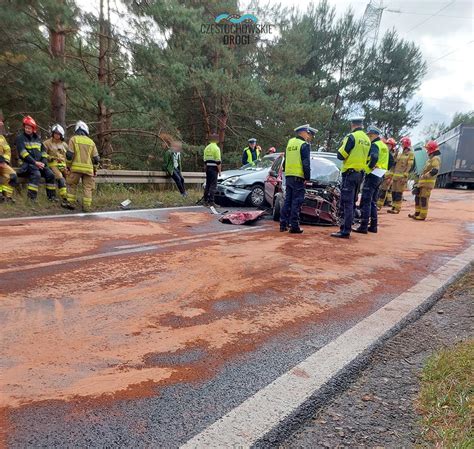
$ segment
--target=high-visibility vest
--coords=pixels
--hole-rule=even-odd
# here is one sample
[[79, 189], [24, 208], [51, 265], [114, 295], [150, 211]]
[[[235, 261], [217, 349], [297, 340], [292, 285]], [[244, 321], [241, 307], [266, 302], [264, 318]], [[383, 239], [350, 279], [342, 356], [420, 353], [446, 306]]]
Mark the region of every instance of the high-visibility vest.
[[304, 178], [304, 173], [302, 161], [301, 156], [301, 148], [305, 141], [295, 137], [289, 140], [285, 152], [285, 176], [294, 176]]
[[[247, 146], [244, 150], [247, 154], [247, 163], [253, 163], [254, 161], [252, 153], [252, 150], [248, 147]], [[261, 149], [259, 146], [256, 146], [255, 150], [256, 154], [256, 160], [258, 160], [260, 159]]]
[[98, 156], [98, 154], [96, 146], [92, 139], [87, 136], [81, 135], [74, 135], [69, 142], [69, 151], [74, 153], [73, 159], [70, 163], [70, 168], [72, 172], [80, 173], [89, 175], [93, 175], [94, 171], [94, 166], [92, 158]]
[[375, 144], [379, 150], [379, 154], [377, 163], [376, 164], [376, 168], [385, 169], [383, 170], [388, 170], [389, 156], [389, 151], [388, 147], [383, 141], [379, 140], [375, 142]]
[[212, 142], [206, 146], [204, 150], [203, 159], [205, 163], [209, 166], [217, 166], [217, 162], [221, 162], [221, 152], [219, 147], [216, 142]]
[[[367, 163], [368, 155], [370, 150], [371, 142], [369, 138], [365, 132], [361, 130], [356, 130], [345, 137], [338, 151], [344, 158], [341, 171], [343, 173], [350, 169], [357, 171], [363, 171], [367, 169]], [[354, 136], [355, 145], [349, 154], [345, 151], [346, 144], [350, 135]]]

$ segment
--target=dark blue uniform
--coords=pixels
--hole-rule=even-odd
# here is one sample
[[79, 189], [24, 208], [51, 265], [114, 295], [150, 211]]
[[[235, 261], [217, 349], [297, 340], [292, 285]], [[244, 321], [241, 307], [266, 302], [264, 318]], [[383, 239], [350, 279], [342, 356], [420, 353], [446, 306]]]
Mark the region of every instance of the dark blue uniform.
[[[286, 184], [284, 205], [281, 212], [280, 221], [280, 229], [284, 229], [289, 225], [294, 230], [299, 230], [299, 218], [301, 207], [304, 201], [305, 195], [305, 180], [310, 180], [311, 173], [310, 160], [311, 145], [306, 142], [302, 144], [300, 149], [301, 155], [301, 161], [303, 168], [304, 178], [293, 176], [285, 176]], [[303, 137], [298, 136], [297, 138], [304, 141]], [[286, 169], [284, 165], [283, 170]]]

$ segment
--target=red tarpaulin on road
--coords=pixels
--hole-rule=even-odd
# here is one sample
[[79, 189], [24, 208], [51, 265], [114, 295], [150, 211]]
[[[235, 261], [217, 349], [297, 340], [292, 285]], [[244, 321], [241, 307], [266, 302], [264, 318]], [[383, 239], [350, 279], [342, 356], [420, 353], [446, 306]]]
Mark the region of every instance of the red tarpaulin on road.
[[267, 211], [250, 211], [248, 212], [238, 212], [228, 213], [219, 218], [219, 221], [223, 223], [234, 224], [239, 224], [237, 225], [246, 224], [251, 224], [263, 216]]

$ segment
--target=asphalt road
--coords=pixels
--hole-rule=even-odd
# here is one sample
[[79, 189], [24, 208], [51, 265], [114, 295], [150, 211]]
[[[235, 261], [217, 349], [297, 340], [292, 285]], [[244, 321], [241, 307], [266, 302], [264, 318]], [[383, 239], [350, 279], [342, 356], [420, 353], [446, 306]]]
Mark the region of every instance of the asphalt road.
[[0, 322], [2, 326], [0, 398], [0, 436], [7, 447], [178, 447], [266, 385], [469, 246], [472, 240], [474, 200], [472, 192], [439, 190], [434, 193], [428, 222], [416, 222], [405, 217], [412, 207], [409, 200], [400, 216], [382, 215], [379, 235], [355, 235], [349, 242], [330, 239], [331, 228], [306, 227], [303, 235], [280, 234], [275, 223], [266, 219], [251, 227], [223, 225], [204, 208], [87, 215], [80, 217], [65, 217], [0, 220], [3, 256], [0, 268]]

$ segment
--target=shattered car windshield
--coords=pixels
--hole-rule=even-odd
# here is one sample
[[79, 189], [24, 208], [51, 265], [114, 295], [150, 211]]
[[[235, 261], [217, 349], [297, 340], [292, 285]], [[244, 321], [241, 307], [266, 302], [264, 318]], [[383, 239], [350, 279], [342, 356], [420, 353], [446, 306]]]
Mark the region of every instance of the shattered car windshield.
[[245, 165], [240, 168], [243, 170], [260, 170], [271, 167], [274, 161], [273, 159], [265, 159], [261, 160], [254, 161], [256, 162], [254, 163], [250, 163]]
[[311, 181], [317, 182], [321, 184], [336, 184], [339, 180], [340, 174], [339, 170], [335, 164], [325, 159], [316, 157], [311, 157]]

